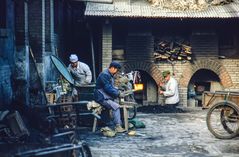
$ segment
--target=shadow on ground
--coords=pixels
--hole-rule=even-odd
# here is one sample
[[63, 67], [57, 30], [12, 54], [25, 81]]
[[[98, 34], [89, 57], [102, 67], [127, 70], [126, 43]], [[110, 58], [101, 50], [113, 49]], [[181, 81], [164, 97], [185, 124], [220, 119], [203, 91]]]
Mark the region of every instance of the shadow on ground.
[[166, 106], [158, 105], [149, 105], [151, 106], [146, 106], [138, 107], [137, 110], [138, 112], [147, 113], [185, 113], [186, 111], [182, 109], [175, 106], [165, 105]]

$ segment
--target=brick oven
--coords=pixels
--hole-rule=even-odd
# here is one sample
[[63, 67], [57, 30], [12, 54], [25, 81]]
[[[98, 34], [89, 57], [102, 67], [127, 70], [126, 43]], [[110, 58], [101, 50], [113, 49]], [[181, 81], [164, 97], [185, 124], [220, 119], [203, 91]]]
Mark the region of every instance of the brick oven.
[[[142, 76], [142, 81], [145, 87], [143, 92], [136, 96], [140, 99], [142, 105], [155, 104], [164, 104], [162, 97], [158, 93], [158, 85], [162, 78], [161, 73], [164, 70], [170, 70], [179, 83], [180, 97], [180, 104], [184, 106], [194, 107], [198, 106], [202, 106], [201, 101], [202, 91], [229, 90], [239, 90], [239, 33], [238, 28], [239, 22], [237, 10], [224, 10], [222, 6], [217, 6], [223, 10], [211, 7], [215, 12], [211, 12], [206, 10], [200, 12], [192, 11], [190, 12], [176, 11], [165, 12], [165, 10], [157, 10], [145, 3], [143, 5], [140, 1], [134, 2], [115, 1], [111, 4], [100, 4], [87, 2], [85, 14], [88, 18], [89, 23], [92, 25], [100, 21], [102, 24], [102, 51], [98, 53], [102, 54], [102, 69], [106, 68], [109, 63], [113, 60], [117, 60], [123, 64], [126, 72], [133, 70], [137, 70], [141, 72]], [[171, 42], [185, 41], [192, 49], [192, 61], [173, 60], [175, 61], [162, 60], [156, 61], [154, 57], [155, 46], [156, 42], [159, 38]], [[232, 3], [231, 6], [238, 6], [238, 3]], [[218, 16], [219, 13], [223, 16]]]

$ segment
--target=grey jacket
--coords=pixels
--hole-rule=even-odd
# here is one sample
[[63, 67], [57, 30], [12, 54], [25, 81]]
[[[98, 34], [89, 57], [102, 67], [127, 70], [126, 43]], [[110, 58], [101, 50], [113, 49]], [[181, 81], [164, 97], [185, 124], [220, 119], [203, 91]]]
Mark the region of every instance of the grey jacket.
[[82, 62], [79, 62], [78, 60], [78, 64], [76, 68], [73, 68], [69, 63], [68, 69], [69, 71], [72, 75], [75, 81], [76, 85], [89, 84], [91, 82], [92, 78], [92, 74], [90, 69], [88, 65]]

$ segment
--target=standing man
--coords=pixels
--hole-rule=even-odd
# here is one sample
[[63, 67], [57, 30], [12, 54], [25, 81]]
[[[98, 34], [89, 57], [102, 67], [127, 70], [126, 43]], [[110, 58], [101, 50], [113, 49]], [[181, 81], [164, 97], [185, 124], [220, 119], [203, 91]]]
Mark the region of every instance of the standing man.
[[161, 89], [159, 92], [165, 97], [165, 104], [171, 109], [175, 109], [179, 102], [179, 98], [178, 83], [175, 78], [174, 78], [170, 75], [170, 71], [164, 71], [162, 74], [164, 78], [165, 82], [165, 84], [161, 83], [160, 85]]
[[[71, 73], [75, 81], [75, 85], [77, 86], [81, 85], [85, 85], [91, 83], [92, 78], [92, 74], [90, 69], [88, 65], [82, 62], [78, 61], [78, 56], [75, 54], [71, 54], [69, 58], [70, 62], [69, 66], [68, 67], [69, 72]], [[72, 92], [73, 100], [76, 101], [78, 100], [78, 93], [76, 89], [74, 87]]]
[[100, 73], [96, 81], [95, 97], [95, 101], [102, 105], [103, 106], [108, 109], [112, 109], [113, 117], [113, 121], [115, 125], [115, 131], [119, 133], [125, 132], [125, 131], [121, 126], [122, 124], [120, 112], [120, 107], [118, 103], [114, 102], [114, 98], [115, 99], [118, 97], [123, 97], [123, 96], [118, 89], [114, 87], [114, 75], [118, 72], [121, 67], [121, 66], [118, 62], [114, 62], [113, 60], [109, 66], [109, 68]]

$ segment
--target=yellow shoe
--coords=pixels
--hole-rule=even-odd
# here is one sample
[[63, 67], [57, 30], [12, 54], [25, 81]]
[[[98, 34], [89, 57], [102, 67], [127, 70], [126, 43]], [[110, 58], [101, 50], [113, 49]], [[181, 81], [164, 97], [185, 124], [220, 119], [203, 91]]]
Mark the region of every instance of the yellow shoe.
[[122, 133], [126, 131], [126, 130], [121, 127], [121, 125], [117, 124], [115, 128], [115, 132], [120, 133]]
[[134, 130], [132, 130], [128, 132], [128, 135], [131, 136], [135, 136], [136, 135], [136, 131]]

